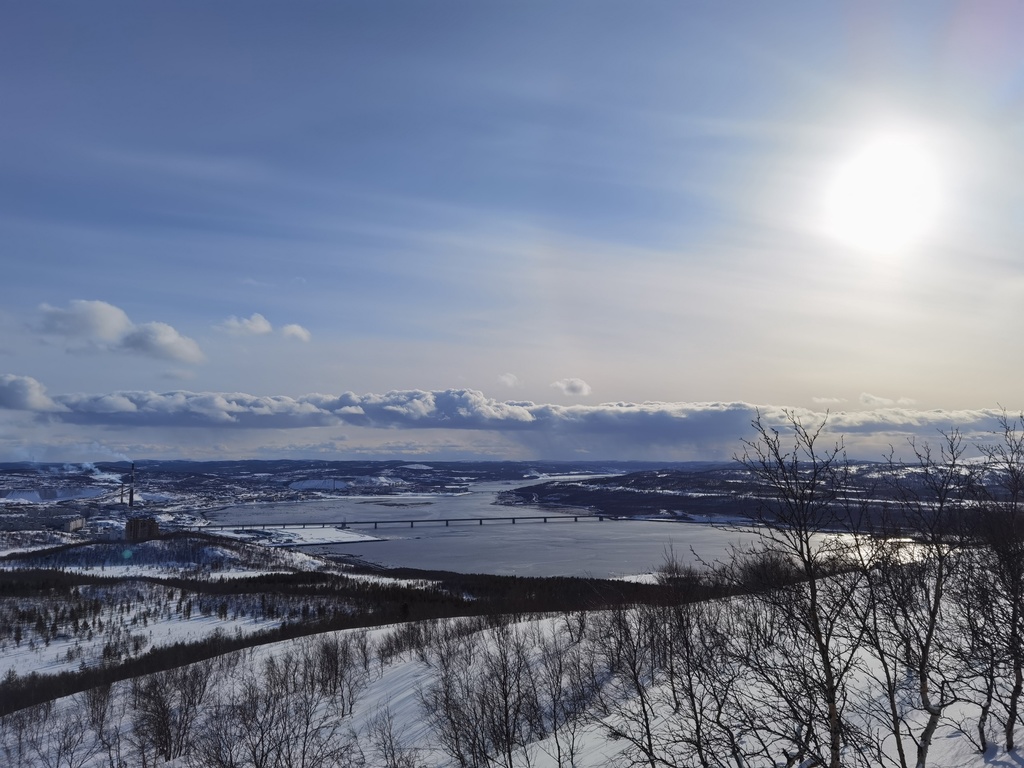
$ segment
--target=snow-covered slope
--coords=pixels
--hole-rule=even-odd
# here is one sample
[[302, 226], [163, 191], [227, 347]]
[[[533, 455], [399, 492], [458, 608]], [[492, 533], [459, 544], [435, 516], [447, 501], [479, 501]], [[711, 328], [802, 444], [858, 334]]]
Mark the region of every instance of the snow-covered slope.
[[[609, 640], [641, 614], [576, 614], [506, 623], [481, 620], [454, 620], [333, 633], [251, 649], [170, 673], [112, 686], [110, 699], [83, 693], [7, 719], [2, 736], [10, 765], [65, 764], [97, 768], [116, 756], [131, 765], [156, 764], [180, 768], [196, 765], [253, 765], [252, 752], [278, 737], [278, 765], [299, 766], [367, 765], [381, 768], [460, 765], [458, 754], [471, 764], [540, 768], [608, 768], [644, 763], [637, 728], [646, 722], [654, 749], [668, 766], [684, 752], [685, 707], [671, 707], [672, 698], [682, 695], [661, 672], [647, 680], [644, 663], [633, 667], [629, 647]], [[951, 711], [935, 734], [928, 765], [949, 768], [1017, 765], [1015, 757], [992, 749], [982, 756], [956, 721], [974, 715], [966, 702]], [[747, 746], [780, 744], [779, 734], [738, 729]], [[723, 742], [711, 742], [707, 765], [736, 765]], [[746, 766], [778, 765], [784, 754], [747, 755]], [[645, 687], [643, 696], [630, 695], [630, 669], [640, 671]], [[765, 712], [761, 726], [773, 724], [773, 712]], [[170, 757], [153, 762], [162, 749]], [[471, 742], [474, 728], [480, 741]]]

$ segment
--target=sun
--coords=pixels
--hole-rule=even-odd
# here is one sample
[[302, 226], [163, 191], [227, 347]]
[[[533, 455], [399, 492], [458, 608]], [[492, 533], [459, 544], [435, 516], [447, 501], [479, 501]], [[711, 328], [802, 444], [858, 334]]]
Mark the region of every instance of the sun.
[[825, 192], [823, 220], [825, 233], [849, 247], [870, 253], [891, 254], [904, 251], [922, 242], [934, 227], [939, 213], [940, 179], [938, 163], [924, 138], [908, 133], [886, 133], [875, 136], [838, 166]]

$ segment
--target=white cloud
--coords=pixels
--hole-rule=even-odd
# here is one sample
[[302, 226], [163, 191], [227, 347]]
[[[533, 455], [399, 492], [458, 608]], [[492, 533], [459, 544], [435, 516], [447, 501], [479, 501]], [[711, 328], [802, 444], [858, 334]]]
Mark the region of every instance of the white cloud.
[[[273, 325], [261, 313], [253, 313], [249, 318], [240, 318], [236, 316], [231, 316], [215, 327], [232, 335], [243, 336], [270, 335], [274, 330]], [[282, 336], [309, 343], [312, 337], [311, 331], [295, 323], [282, 326], [279, 331]]]
[[829, 397], [812, 397], [812, 402], [818, 405], [837, 405], [846, 402], [845, 398]]
[[39, 307], [42, 318], [38, 330], [45, 334], [63, 336], [69, 338], [81, 338], [98, 342], [115, 342], [131, 330], [133, 325], [124, 311], [115, 306], [102, 301], [73, 300], [65, 310], [45, 304]]
[[19, 410], [39, 412], [54, 412], [62, 410], [62, 406], [54, 402], [46, 393], [46, 389], [40, 382], [30, 377], [1, 374], [0, 379], [0, 408], [12, 410]]
[[168, 324], [160, 322], [152, 322], [136, 326], [118, 341], [114, 348], [126, 351], [136, 352], [152, 357], [188, 363], [199, 363], [204, 360], [204, 356], [198, 344], [192, 339], [182, 335]]
[[584, 381], [578, 378], [565, 378], [552, 383], [551, 386], [558, 389], [567, 395], [580, 397], [590, 395], [592, 391], [591, 387]]
[[115, 351], [139, 354], [160, 359], [189, 363], [203, 362], [204, 356], [197, 342], [163, 322], [133, 323], [122, 309], [103, 301], [72, 300], [66, 310], [45, 304], [40, 306], [41, 321], [35, 330], [44, 335], [59, 336], [82, 345], [74, 348], [81, 351]]
[[262, 315], [258, 313], [254, 313], [248, 318], [239, 318], [233, 315], [228, 318], [217, 327], [225, 331], [234, 335], [264, 335], [272, 332], [273, 328], [269, 321]]
[[514, 373], [506, 373], [498, 376], [498, 382], [508, 387], [513, 388], [521, 386], [521, 381]]
[[303, 342], [308, 342], [311, 340], [312, 336], [311, 332], [302, 326], [297, 324], [287, 324], [281, 328], [281, 334], [288, 338], [293, 338]]

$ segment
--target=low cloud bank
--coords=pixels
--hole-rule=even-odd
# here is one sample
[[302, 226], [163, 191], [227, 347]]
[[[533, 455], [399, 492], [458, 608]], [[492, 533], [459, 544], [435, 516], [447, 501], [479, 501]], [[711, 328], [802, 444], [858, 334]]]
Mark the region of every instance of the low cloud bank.
[[[346, 425], [374, 429], [408, 429], [487, 430], [504, 433], [516, 440], [543, 448], [545, 443], [601, 446], [611, 437], [615, 444], [651, 447], [683, 444], [717, 446], [731, 454], [750, 433], [750, 422], [760, 413], [765, 424], [784, 426], [787, 419], [783, 407], [739, 402], [625, 402], [569, 406], [521, 401], [500, 401], [468, 389], [390, 391], [382, 394], [311, 394], [300, 397], [262, 396], [243, 393], [122, 391], [104, 394], [49, 395], [43, 385], [31, 377], [0, 375], [0, 408], [35, 413], [39, 418], [69, 424], [129, 427], [212, 427], [234, 429], [292, 429]], [[959, 429], [967, 435], [990, 435], [997, 425], [998, 409], [948, 411], [902, 408], [833, 412], [828, 419], [829, 432], [847, 437], [847, 442], [868, 445], [897, 444], [912, 436], [935, 437], [939, 430]], [[823, 418], [823, 412], [794, 410], [808, 424]], [[868, 455], [881, 458], [877, 450]]]

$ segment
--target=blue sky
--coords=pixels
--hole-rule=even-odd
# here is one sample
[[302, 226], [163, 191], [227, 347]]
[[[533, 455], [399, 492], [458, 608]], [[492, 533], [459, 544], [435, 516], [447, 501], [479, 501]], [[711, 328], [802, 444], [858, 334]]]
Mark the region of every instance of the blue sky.
[[[0, 459], [81, 460], [109, 457], [722, 458], [735, 453], [756, 410], [775, 420], [785, 407], [812, 419], [826, 410], [854, 453], [868, 458], [955, 426], [983, 441], [999, 408], [1022, 409], [1024, 260], [1024, 8], [1015, 2], [888, 3], [326, 2], [8, 3], [0, 11], [0, 241], [4, 276], [0, 318]], [[837, 177], [878, 136], [896, 132], [927, 155], [937, 203], [910, 240], [883, 253], [836, 236], [822, 211]]]

